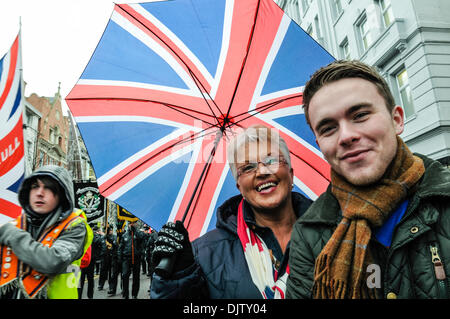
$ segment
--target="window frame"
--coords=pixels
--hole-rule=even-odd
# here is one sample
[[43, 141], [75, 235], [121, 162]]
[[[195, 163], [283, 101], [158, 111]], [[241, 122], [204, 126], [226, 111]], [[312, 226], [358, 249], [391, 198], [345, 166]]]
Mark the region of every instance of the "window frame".
[[[410, 82], [410, 79], [406, 68], [402, 67], [399, 71], [395, 73], [395, 80], [399, 96], [400, 102], [405, 114], [405, 120], [413, 118], [415, 115], [415, 109]], [[406, 74], [406, 79], [405, 83], [401, 84], [400, 81], [400, 77], [402, 74]], [[404, 96], [403, 92], [406, 92], [407, 95], [409, 95], [409, 101], [404, 102]]]
[[345, 37], [343, 41], [341, 42], [339, 46], [340, 54], [341, 59], [347, 60], [351, 60], [351, 56], [350, 51], [348, 37]]
[[[384, 28], [387, 28], [394, 23], [395, 20], [392, 9], [392, 5], [391, 0], [378, 0], [378, 4], [380, 11], [380, 15]], [[388, 25], [387, 23], [385, 14], [388, 13], [390, 21]], [[386, 7], [386, 2], [388, 2], [388, 4]]]
[[368, 20], [366, 12], [364, 11], [358, 18], [355, 23], [355, 26], [357, 35], [358, 45], [360, 49], [360, 54], [364, 54], [372, 45], [374, 41], [372, 37], [371, 31], [367, 24]]

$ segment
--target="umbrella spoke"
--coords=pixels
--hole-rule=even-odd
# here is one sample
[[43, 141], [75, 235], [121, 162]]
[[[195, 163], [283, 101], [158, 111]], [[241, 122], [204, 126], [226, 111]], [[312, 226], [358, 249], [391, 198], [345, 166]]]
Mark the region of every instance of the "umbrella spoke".
[[234, 122], [229, 125], [231, 126], [237, 124], [246, 120], [251, 117], [255, 116], [257, 114], [261, 114], [266, 111], [282, 103], [292, 99], [298, 98], [298, 96], [295, 96], [291, 97], [285, 98], [275, 101], [269, 103], [258, 107], [254, 109], [247, 112], [243, 112], [237, 115], [233, 116]]
[[174, 143], [171, 147], [178, 146], [182, 144], [195, 142], [197, 140], [202, 139], [206, 137], [211, 135], [216, 134], [217, 131], [212, 131], [209, 133], [204, 133], [207, 131], [211, 129], [213, 127], [209, 127], [198, 132], [196, 132], [190, 135], [190, 136], [180, 140]]
[[[213, 159], [216, 153], [217, 148], [224, 134], [225, 133], [221, 130], [215, 132], [216, 136], [213, 147], [205, 164], [195, 186], [193, 190], [190, 198], [188, 202], [181, 220], [184, 223], [191, 209], [193, 202], [194, 205], [187, 223], [188, 228], [190, 224], [196, 207], [200, 198], [200, 195], [204, 186], [213, 161]], [[195, 204], [194, 202], [195, 198]]]
[[[186, 112], [187, 109], [193, 113], [196, 113], [207, 116], [211, 116], [209, 114], [201, 113], [191, 109], [188, 109], [182, 106], [179, 106], [171, 104], [163, 103], [159, 103], [171, 109], [189, 117], [195, 120], [201, 121], [202, 122], [210, 126], [218, 127], [219, 125], [219, 123], [214, 124], [204, 120], [197, 116], [192, 115]], [[214, 115], [214, 117], [218, 122], [218, 120]]]
[[[219, 114], [222, 113], [199, 78], [192, 69], [178, 53], [171, 46], [168, 41], [162, 38], [145, 23], [141, 19], [137, 18], [137, 15], [141, 16], [135, 12], [135, 14], [131, 14], [126, 8], [130, 7], [118, 4], [117, 5], [119, 8], [137, 22], [149, 32], [152, 34], [174, 55], [181, 64], [183, 64], [186, 69], [193, 80], [211, 112], [219, 125], [220, 121], [211, 106], [208, 102], [208, 100], [213, 101], [213, 104], [219, 112]], [[205, 93], [209, 97], [207, 98], [205, 97]]]
[[180, 148], [184, 144], [192, 144], [196, 141], [204, 138], [212, 134], [216, 134], [217, 130], [213, 130], [208, 133], [206, 132], [212, 128], [210, 127], [193, 133], [186, 137], [182, 138], [178, 140], [174, 140], [170, 143], [163, 147], [153, 154], [144, 160], [136, 164], [129, 167], [124, 174], [114, 180], [114, 182], [102, 188], [102, 192], [107, 192], [110, 188], [119, 183], [126, 178], [133, 172], [141, 167], [145, 166], [148, 162], [152, 161], [165, 153], [174, 149], [177, 147]]
[[[209, 93], [204, 87], [197, 77], [195, 75], [191, 69], [188, 69], [191, 76], [194, 81], [199, 89], [199, 91], [208, 107], [214, 116], [219, 125], [220, 121], [217, 116], [214, 112], [211, 106], [208, 102], [208, 101], [212, 101], [212, 103], [219, 112], [221, 115], [221, 111], [216, 103]], [[206, 93], [207, 97], [204, 97]]]
[[256, 8], [255, 15], [250, 34], [247, 46], [245, 53], [245, 56], [243, 60], [237, 81], [233, 93], [226, 115], [226, 118], [229, 118], [231, 110], [237, 91], [240, 82], [242, 78], [243, 71], [246, 64], [250, 49], [252, 41], [253, 41], [253, 33], [254, 35], [257, 20], [259, 11], [260, 2], [259, 0]]

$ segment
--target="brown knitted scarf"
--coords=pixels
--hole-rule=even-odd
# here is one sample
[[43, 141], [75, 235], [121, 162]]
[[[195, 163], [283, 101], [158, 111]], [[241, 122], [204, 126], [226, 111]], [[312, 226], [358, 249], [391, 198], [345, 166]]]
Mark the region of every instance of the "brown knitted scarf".
[[379, 182], [375, 185], [364, 187], [356, 187], [337, 174], [332, 171], [331, 178], [332, 192], [339, 202], [343, 217], [330, 239], [316, 259], [314, 276], [313, 297], [318, 299], [371, 298], [377, 298], [376, 289], [369, 289], [366, 284], [367, 272], [367, 266], [373, 263], [371, 254], [368, 248], [372, 232], [371, 228], [381, 226], [387, 218], [410, 193], [425, 171], [422, 159], [412, 154], [404, 142], [397, 136], [398, 146], [396, 156]]

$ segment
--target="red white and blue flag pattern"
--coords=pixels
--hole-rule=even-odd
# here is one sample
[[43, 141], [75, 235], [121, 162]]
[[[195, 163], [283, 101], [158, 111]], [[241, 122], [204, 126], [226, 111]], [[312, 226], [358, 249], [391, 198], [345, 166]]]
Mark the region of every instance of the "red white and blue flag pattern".
[[[303, 116], [301, 93], [306, 81], [316, 69], [330, 62], [334, 59], [296, 24], [271, 0], [177, 0], [116, 5], [109, 22], [97, 47], [79, 80], [66, 99], [84, 140], [97, 177], [98, 185], [102, 195], [122, 206], [157, 230], [169, 220], [180, 220], [188, 206], [186, 222], [192, 240], [216, 226], [215, 211], [224, 201], [238, 192], [226, 160], [226, 145], [230, 137], [243, 128], [259, 123], [278, 129], [291, 150], [295, 179], [295, 189], [314, 199], [327, 188], [329, 176], [329, 168], [318, 148]], [[214, 158], [206, 173], [197, 185], [216, 140], [218, 143]], [[226, 128], [222, 137], [220, 128]]]
[[20, 40], [20, 33], [16, 38], [9, 52], [2, 57], [0, 61], [0, 224], [17, 217], [21, 212], [21, 208], [17, 197], [18, 190], [24, 175], [24, 153], [23, 130], [23, 89]]

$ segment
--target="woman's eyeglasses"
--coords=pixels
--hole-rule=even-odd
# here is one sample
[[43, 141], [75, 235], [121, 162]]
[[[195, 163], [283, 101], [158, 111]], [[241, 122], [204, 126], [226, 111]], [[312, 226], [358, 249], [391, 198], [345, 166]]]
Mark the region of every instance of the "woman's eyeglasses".
[[281, 164], [287, 164], [286, 160], [282, 157], [277, 155], [278, 156], [268, 156], [264, 158], [260, 161], [254, 162], [250, 162], [237, 168], [237, 177], [240, 177], [242, 175], [248, 175], [256, 172], [260, 162], [265, 167], [272, 173], [275, 173], [279, 168]]

